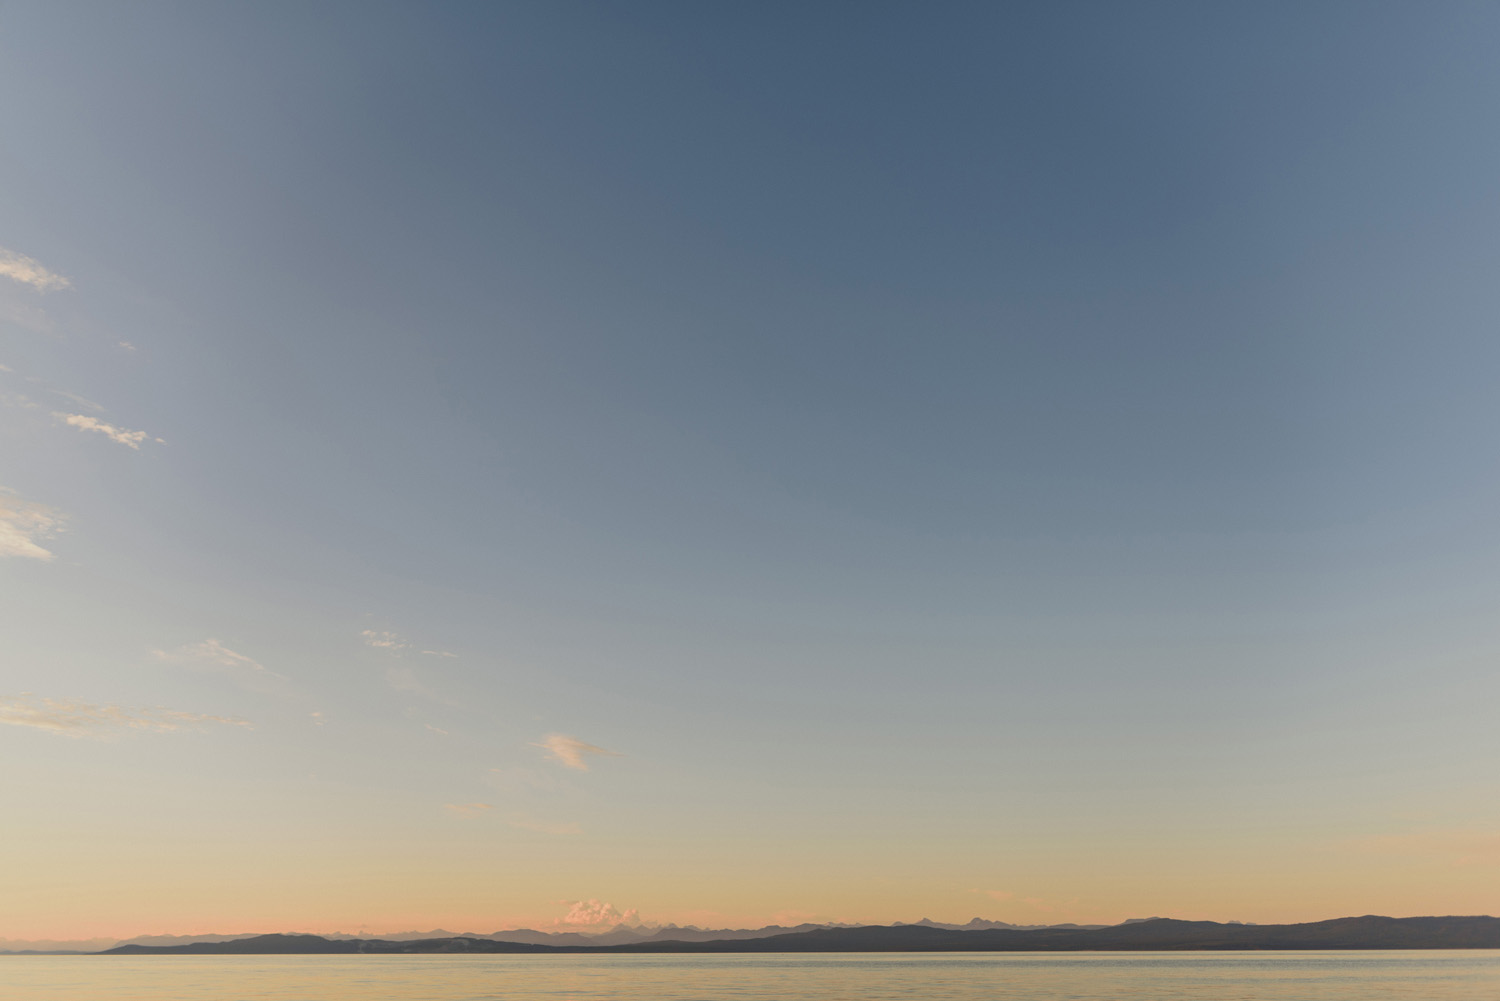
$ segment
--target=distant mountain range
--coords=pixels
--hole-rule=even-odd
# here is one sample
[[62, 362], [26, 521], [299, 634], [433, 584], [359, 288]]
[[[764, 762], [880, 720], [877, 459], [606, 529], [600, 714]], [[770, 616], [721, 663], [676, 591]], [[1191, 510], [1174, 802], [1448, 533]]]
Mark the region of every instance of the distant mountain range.
[[[103, 951], [107, 955], [381, 954], [400, 953], [747, 953], [751, 952], [1070, 951], [1445, 949], [1500, 949], [1500, 919], [1486, 916], [1397, 918], [1366, 916], [1292, 925], [1254, 925], [1154, 918], [1109, 926], [1065, 926], [1021, 927], [977, 920], [965, 926], [945, 926], [931, 921], [887, 926], [804, 926], [750, 930], [657, 929], [645, 936], [626, 929], [595, 936], [504, 931], [494, 936], [448, 935], [407, 939], [274, 934], [227, 940], [155, 945], [128, 943]], [[628, 931], [631, 940], [615, 940]]]
[[[517, 943], [562, 946], [597, 946], [630, 944], [651, 941], [676, 941], [699, 942], [756, 938], [828, 928], [855, 926], [835, 923], [804, 923], [796, 926], [772, 925], [754, 929], [706, 929], [695, 926], [661, 925], [619, 925], [597, 932], [550, 932], [528, 929], [501, 930], [492, 933], [458, 932], [440, 929], [371, 935], [334, 933], [322, 936], [330, 940], [381, 941], [400, 942], [457, 938], [498, 940]], [[157, 946], [177, 946], [198, 943], [217, 943], [259, 937], [247, 932], [238, 934], [144, 935], [126, 939], [98, 938], [82, 940], [0, 940], [0, 954], [34, 954], [97, 953], [124, 945]], [[975, 917], [965, 924], [945, 924], [924, 918], [913, 924], [928, 927], [971, 930], [1001, 928], [1024, 929], [1051, 927], [1075, 928], [1072, 924], [1053, 926], [1017, 925]]]

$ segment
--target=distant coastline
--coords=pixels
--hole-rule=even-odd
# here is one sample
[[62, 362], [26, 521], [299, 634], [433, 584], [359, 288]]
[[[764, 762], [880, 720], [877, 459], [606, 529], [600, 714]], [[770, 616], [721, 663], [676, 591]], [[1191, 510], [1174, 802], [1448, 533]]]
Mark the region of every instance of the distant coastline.
[[700, 941], [666, 937], [616, 944], [546, 944], [535, 941], [507, 941], [499, 937], [463, 935], [409, 940], [330, 938], [316, 935], [268, 934], [229, 940], [166, 945], [126, 944], [91, 955], [448, 954], [925, 952], [1352, 950], [1424, 949], [1500, 949], [1500, 917], [1470, 916], [1394, 918], [1370, 915], [1299, 924], [1253, 925], [1158, 918], [1105, 927], [955, 928], [923, 924], [851, 927], [825, 927], [756, 936], [752, 933]]

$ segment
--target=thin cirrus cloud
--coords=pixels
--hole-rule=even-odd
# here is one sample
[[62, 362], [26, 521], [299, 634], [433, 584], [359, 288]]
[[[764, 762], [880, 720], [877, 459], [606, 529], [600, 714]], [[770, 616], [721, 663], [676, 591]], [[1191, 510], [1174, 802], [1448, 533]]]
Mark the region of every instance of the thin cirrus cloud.
[[[23, 393], [7, 392], [0, 392], [0, 406], [28, 410], [35, 410], [40, 408], [39, 404]], [[7, 369], [0, 369], [1, 370], [10, 371]]]
[[394, 665], [387, 668], [385, 674], [387, 683], [393, 691], [416, 695], [435, 703], [452, 708], [456, 708], [460, 705], [454, 700], [445, 696], [434, 690], [417, 677], [416, 672], [407, 667]]
[[[67, 425], [83, 431], [92, 431], [100, 433], [117, 443], [139, 451], [141, 443], [152, 437], [145, 431], [123, 429], [88, 415], [54, 412], [53, 416]], [[164, 443], [162, 438], [151, 438], [158, 443]]]
[[[385, 651], [392, 654], [399, 654], [403, 651], [415, 649], [412, 643], [403, 635], [391, 630], [364, 629], [360, 634], [362, 642], [368, 647]], [[457, 658], [457, 654], [451, 651], [439, 648], [415, 650], [421, 655], [442, 658]]]
[[[390, 655], [398, 660], [385, 669], [386, 684], [394, 691], [413, 694], [443, 705], [454, 706], [456, 702], [441, 695], [419, 678], [417, 671], [399, 661], [406, 657], [405, 651], [414, 650], [413, 645], [403, 635], [391, 630], [370, 628], [362, 630], [359, 635], [363, 644], [367, 647]], [[431, 654], [441, 657], [454, 656], [441, 651], [420, 650], [421, 654]]]
[[590, 756], [604, 756], [615, 757], [622, 756], [619, 752], [608, 750], [585, 742], [575, 737], [562, 734], [550, 734], [541, 741], [530, 745], [543, 749], [552, 759], [569, 768], [588, 771], [586, 758]]
[[184, 645], [171, 652], [159, 649], [152, 652], [160, 659], [177, 662], [195, 662], [233, 669], [246, 669], [256, 671], [265, 671], [264, 666], [250, 657], [227, 648], [218, 639], [210, 638], [200, 643]]
[[476, 817], [493, 808], [492, 804], [479, 802], [464, 804], [445, 804], [443, 808], [463, 818], [471, 818]]
[[55, 559], [55, 554], [41, 544], [63, 528], [64, 517], [61, 513], [45, 505], [23, 500], [7, 489], [0, 487], [0, 557], [13, 557], [49, 561]]
[[100, 404], [80, 395], [65, 390], [51, 389], [51, 393], [68, 401], [81, 408], [98, 412], [104, 412], [105, 408]]
[[46, 268], [33, 258], [5, 248], [0, 247], [0, 276], [31, 287], [40, 292], [50, 292], [68, 288], [72, 285], [69, 279]]
[[34, 333], [51, 334], [55, 329], [55, 323], [45, 310], [28, 303], [17, 301], [8, 295], [0, 295], [0, 321], [6, 321]]
[[70, 699], [39, 698], [24, 692], [21, 696], [0, 697], [0, 723], [36, 729], [63, 736], [78, 738], [107, 739], [133, 731], [164, 733], [205, 729], [208, 723], [248, 728], [252, 725], [244, 718], [187, 712], [163, 707], [135, 708], [109, 704], [93, 704]]
[[408, 648], [409, 644], [397, 633], [385, 630], [364, 629], [360, 635], [365, 645], [372, 648], [395, 652]]
[[411, 693], [435, 700], [442, 701], [439, 697], [418, 678], [413, 670], [407, 667], [391, 666], [386, 671], [386, 679], [389, 686], [395, 691]]
[[160, 661], [224, 675], [245, 689], [267, 694], [290, 695], [290, 678], [269, 669], [252, 658], [228, 648], [216, 639], [210, 638], [200, 643], [189, 644], [170, 651], [158, 649], [152, 651], [153, 656]]

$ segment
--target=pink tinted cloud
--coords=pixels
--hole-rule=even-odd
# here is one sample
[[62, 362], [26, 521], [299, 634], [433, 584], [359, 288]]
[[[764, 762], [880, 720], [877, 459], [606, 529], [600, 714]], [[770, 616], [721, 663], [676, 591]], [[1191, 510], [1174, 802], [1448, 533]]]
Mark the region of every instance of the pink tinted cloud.
[[619, 752], [612, 751], [585, 742], [575, 737], [562, 734], [550, 734], [541, 741], [530, 745], [545, 750], [551, 758], [566, 767], [578, 770], [588, 770], [586, 756], [621, 756]]

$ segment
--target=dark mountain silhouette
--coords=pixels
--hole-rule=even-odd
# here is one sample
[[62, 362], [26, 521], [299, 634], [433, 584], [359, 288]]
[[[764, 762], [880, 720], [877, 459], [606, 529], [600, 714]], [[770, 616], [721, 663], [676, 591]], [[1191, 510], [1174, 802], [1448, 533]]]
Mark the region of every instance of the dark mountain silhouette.
[[619, 944], [542, 944], [463, 936], [400, 941], [377, 939], [331, 939], [313, 935], [264, 935], [226, 942], [203, 942], [166, 946], [122, 945], [102, 955], [385, 953], [737, 953], [762, 952], [993, 951], [1084, 951], [1379, 949], [1500, 949], [1500, 919], [1486, 916], [1390, 918], [1372, 915], [1293, 925], [1252, 925], [1156, 918], [1100, 928], [1065, 927], [953, 929], [921, 924], [855, 927], [823, 927], [762, 937], [703, 941], [656, 939]]
[[560, 946], [608, 946], [667, 941], [706, 942], [710, 941], [747, 939], [802, 932], [836, 926], [806, 923], [796, 926], [787, 927], [775, 925], [754, 929], [701, 929], [694, 926], [681, 926], [671, 925], [659, 927], [629, 926], [619, 925], [603, 933], [545, 932], [526, 929], [496, 932], [487, 936], [475, 936], [501, 941]]
[[[417, 940], [454, 939], [483, 939], [526, 944], [565, 946], [606, 946], [658, 941], [701, 942], [755, 938], [809, 931], [820, 928], [856, 927], [838, 923], [804, 923], [794, 926], [771, 925], [758, 928], [720, 929], [674, 925], [619, 925], [588, 932], [518, 929], [481, 933], [471, 931], [455, 932], [446, 929], [394, 932], [377, 935], [366, 933], [327, 933], [321, 937], [333, 940], [407, 942]], [[18, 940], [0, 939], [0, 955], [26, 953], [62, 954], [95, 953], [129, 945], [158, 946], [177, 946], [198, 943], [242, 940], [254, 937], [255, 933], [244, 932], [237, 934], [203, 934], [187, 935], [148, 934], [125, 939], [98, 938], [83, 940]], [[1046, 926], [1015, 925], [976, 918], [963, 925], [938, 923], [925, 918], [914, 924], [953, 929], [1006, 928], [1037, 928]]]
[[895, 922], [892, 927], [898, 927], [906, 924], [953, 930], [978, 930], [999, 929], [1032, 930], [1047, 928], [1080, 929], [1090, 929], [1110, 927], [1106, 925], [1080, 925], [1073, 923], [1068, 923], [1053, 925], [1018, 925], [1000, 921], [992, 921], [976, 917], [963, 924], [936, 922], [926, 918], [911, 923]]

